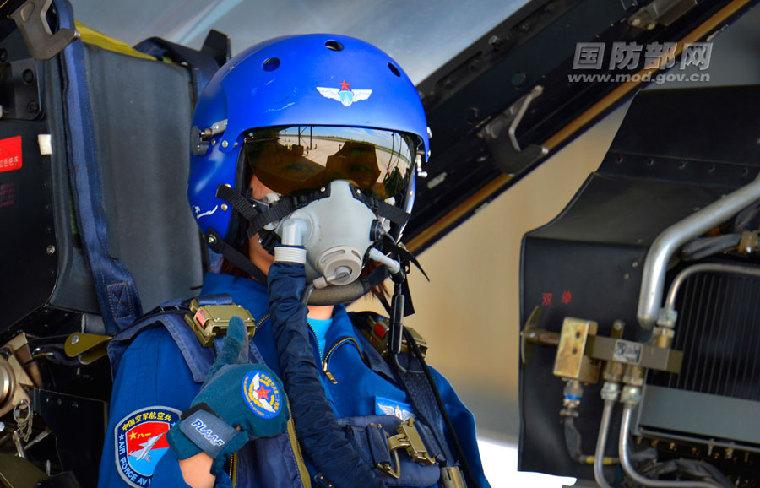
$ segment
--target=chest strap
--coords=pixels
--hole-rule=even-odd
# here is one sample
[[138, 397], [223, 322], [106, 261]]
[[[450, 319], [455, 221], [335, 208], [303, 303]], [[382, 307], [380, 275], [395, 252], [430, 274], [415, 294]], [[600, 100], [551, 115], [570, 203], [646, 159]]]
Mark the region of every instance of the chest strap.
[[440, 412], [433, 392], [423, 369], [424, 365], [408, 349], [410, 345], [408, 341], [404, 341], [399, 359], [404, 369], [396, 376], [383, 355], [387, 350], [387, 319], [374, 313], [351, 313], [351, 321], [360, 332], [359, 336], [363, 341], [363, 348], [367, 363], [373, 371], [393, 382], [399, 382], [408, 395], [413, 407], [425, 424], [432, 427], [431, 431], [432, 439], [443, 456], [442, 462], [446, 466], [453, 466], [456, 461], [450, 450], [445, 435], [445, 423]]
[[[388, 337], [388, 319], [372, 312], [350, 313], [353, 325], [361, 332], [360, 336], [368, 347], [364, 349], [366, 361], [373, 370], [392, 381], [398, 381], [406, 392], [415, 410], [429, 425], [434, 426], [432, 432], [446, 458], [443, 473], [448, 480], [446, 486], [457, 486], [461, 477], [457, 464], [460, 463], [470, 488], [478, 488], [479, 484], [474, 475], [436, 386], [433, 378], [425, 362], [426, 345], [419, 335], [410, 328], [404, 328], [401, 352], [398, 356], [400, 368], [392, 368], [386, 360]], [[453, 457], [448, 440], [457, 452]]]
[[338, 419], [338, 425], [342, 427], [350, 441], [362, 455], [365, 461], [389, 476], [384, 477], [385, 486], [426, 487], [436, 485], [440, 479], [441, 469], [437, 464], [444, 456], [438, 448], [430, 428], [421, 421], [402, 421], [392, 416], [363, 416]]

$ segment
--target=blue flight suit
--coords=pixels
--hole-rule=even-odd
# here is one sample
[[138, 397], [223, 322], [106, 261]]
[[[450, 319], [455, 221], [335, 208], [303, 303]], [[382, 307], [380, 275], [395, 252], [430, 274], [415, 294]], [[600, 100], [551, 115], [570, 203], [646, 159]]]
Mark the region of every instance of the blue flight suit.
[[[157, 327], [140, 332], [122, 356], [114, 382], [108, 428], [101, 462], [99, 488], [131, 486], [124, 480], [124, 470], [118, 468], [120, 443], [119, 433], [130, 425], [124, 422], [135, 412], [154, 415], [152, 410], [141, 410], [155, 405], [181, 412], [187, 408], [202, 385], [195, 381], [176, 343], [165, 329]], [[379, 407], [397, 406], [400, 410], [411, 409], [409, 400], [405, 392], [370, 369], [362, 360], [360, 348], [362, 343], [343, 306], [335, 306], [332, 324], [326, 332], [323, 357], [319, 361], [330, 373], [335, 383], [325, 374], [320, 376], [328, 401], [338, 418], [379, 415]], [[490, 487], [484, 476], [476, 440], [474, 417], [461, 402], [452, 387], [442, 375], [431, 368], [432, 373], [472, 468], [482, 488]], [[249, 310], [257, 319], [267, 314], [268, 298], [267, 287], [253, 280], [221, 274], [207, 274], [201, 296], [225, 294], [231, 296], [234, 302]], [[153, 478], [137, 476], [134, 486], [146, 486], [146, 480], [155, 487], [186, 487], [174, 453], [159, 441], [159, 449], [152, 460]], [[267, 322], [255, 332], [254, 342], [267, 365], [280, 376], [280, 369], [271, 325]], [[229, 478], [217, 477], [216, 487], [230, 486]], [[313, 352], [319, 356], [315, 339]]]

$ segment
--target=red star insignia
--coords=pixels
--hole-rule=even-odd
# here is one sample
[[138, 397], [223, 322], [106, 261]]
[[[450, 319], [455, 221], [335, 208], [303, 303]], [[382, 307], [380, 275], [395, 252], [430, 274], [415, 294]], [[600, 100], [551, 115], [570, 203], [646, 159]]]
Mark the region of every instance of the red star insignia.
[[268, 398], [270, 394], [270, 390], [265, 387], [262, 384], [257, 391], [258, 398], [264, 400], [268, 400]]
[[349, 90], [350, 88], [350, 86], [348, 82], [344, 80], [341, 83], [341, 90]]

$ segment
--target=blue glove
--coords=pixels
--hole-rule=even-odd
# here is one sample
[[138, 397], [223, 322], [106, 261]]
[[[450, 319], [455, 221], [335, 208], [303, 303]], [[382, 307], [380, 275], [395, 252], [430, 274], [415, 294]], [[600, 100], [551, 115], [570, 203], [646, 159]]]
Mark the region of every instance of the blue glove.
[[286, 431], [289, 414], [286, 399], [281, 381], [269, 368], [261, 364], [251, 364], [248, 360], [248, 339], [242, 320], [234, 316], [231, 320], [220, 352], [208, 373], [206, 381], [194, 399], [189, 409], [183, 413], [182, 420], [174, 425], [167, 434], [167, 440], [179, 459], [185, 459], [204, 451], [214, 459], [210, 473], [217, 475], [222, 474], [226, 458], [240, 449], [250, 439], [277, 435]]

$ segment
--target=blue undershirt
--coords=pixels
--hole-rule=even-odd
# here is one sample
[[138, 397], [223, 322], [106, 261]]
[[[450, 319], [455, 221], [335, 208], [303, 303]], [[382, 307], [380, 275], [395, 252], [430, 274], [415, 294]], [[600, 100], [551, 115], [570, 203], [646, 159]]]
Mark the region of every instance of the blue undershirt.
[[324, 350], [326, 342], [326, 334], [333, 322], [333, 318], [323, 319], [318, 319], [307, 317], [307, 320], [316, 337], [320, 359], [324, 358]]

